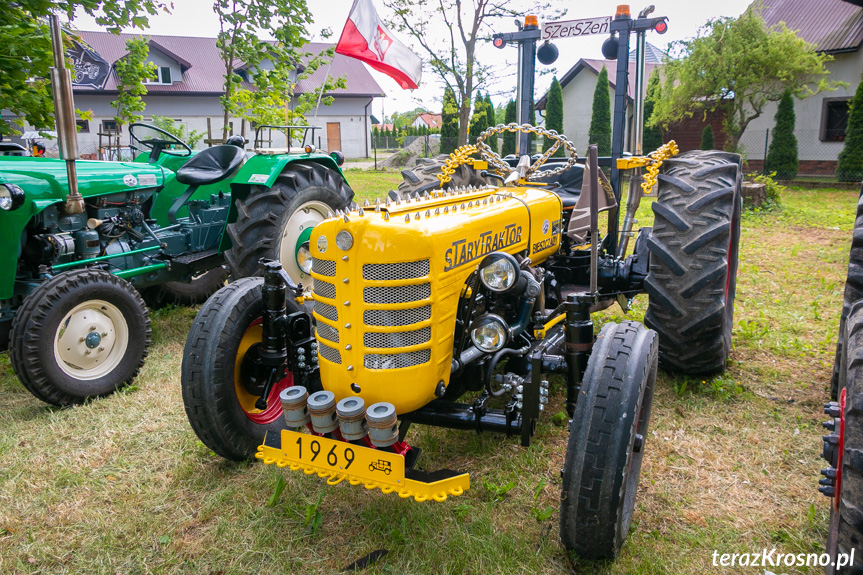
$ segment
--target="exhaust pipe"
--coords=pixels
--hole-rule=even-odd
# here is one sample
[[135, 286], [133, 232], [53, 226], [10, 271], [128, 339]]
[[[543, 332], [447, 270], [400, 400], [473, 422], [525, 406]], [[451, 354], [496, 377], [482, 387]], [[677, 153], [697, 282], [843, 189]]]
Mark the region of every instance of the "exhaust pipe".
[[51, 77], [59, 146], [60, 146], [61, 157], [65, 159], [69, 191], [67, 195], [63, 211], [68, 214], [79, 214], [84, 212], [84, 204], [83, 197], [79, 194], [75, 161], [78, 156], [75, 115], [74, 109], [71, 76], [65, 65], [65, 60], [59, 16], [53, 13], [50, 17], [50, 29], [53, 53], [54, 65], [51, 69]]

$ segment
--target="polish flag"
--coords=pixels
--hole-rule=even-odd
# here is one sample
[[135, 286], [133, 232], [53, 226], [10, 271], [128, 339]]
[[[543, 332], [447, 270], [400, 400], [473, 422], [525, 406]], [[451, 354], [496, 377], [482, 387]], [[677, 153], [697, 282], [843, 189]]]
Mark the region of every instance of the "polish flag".
[[378, 16], [371, 0], [355, 0], [347, 21], [335, 50], [337, 53], [361, 60], [375, 69], [388, 75], [397, 81], [403, 89], [416, 89], [421, 78], [422, 63], [420, 58], [394, 36], [385, 26]]

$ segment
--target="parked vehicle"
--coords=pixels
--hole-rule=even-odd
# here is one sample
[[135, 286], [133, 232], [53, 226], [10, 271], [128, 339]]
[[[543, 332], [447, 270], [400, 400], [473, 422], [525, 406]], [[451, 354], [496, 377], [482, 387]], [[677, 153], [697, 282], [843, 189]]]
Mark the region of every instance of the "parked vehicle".
[[[308, 145], [302, 153], [259, 151], [246, 157], [242, 140], [194, 153], [186, 144], [165, 131], [142, 123], [130, 126], [131, 146], [141, 153], [134, 162], [76, 161], [77, 182], [85, 207], [80, 213], [65, 209], [68, 189], [64, 160], [0, 156], [0, 265], [0, 350], [9, 348], [12, 366], [22, 383], [36, 396], [50, 404], [65, 405], [107, 394], [131, 382], [144, 362], [150, 341], [150, 324], [146, 303], [199, 303], [226, 283], [225, 253], [234, 248], [226, 263], [236, 278], [254, 273], [248, 258], [275, 257], [294, 263], [306, 229], [351, 202], [353, 194], [340, 171], [340, 154], [325, 155]], [[290, 269], [293, 281], [310, 283], [296, 264]]]
[[[405, 183], [385, 201], [353, 206], [316, 225], [308, 239], [313, 290], [311, 296], [295, 285], [278, 261], [263, 261], [264, 278], [244, 278], [220, 290], [201, 308], [187, 339], [182, 370], [183, 397], [188, 420], [201, 441], [222, 457], [237, 460], [252, 458], [310, 474], [416, 499], [442, 501], [469, 488], [469, 475], [446, 470], [422, 473], [414, 465], [420, 450], [406, 442], [410, 426], [419, 424], [516, 436], [529, 446], [548, 400], [550, 374], [565, 377], [570, 433], [562, 474], [560, 532], [564, 547], [588, 558], [615, 558], [624, 543], [634, 509], [658, 366], [699, 374], [723, 371], [730, 348], [741, 207], [740, 156], [716, 151], [679, 154], [673, 141], [646, 157], [620, 158], [624, 131], [615, 129], [611, 182], [600, 171], [595, 145], [589, 148], [587, 166], [578, 166], [573, 144], [555, 132], [527, 125], [494, 126], [479, 137], [477, 145], [460, 148], [444, 161], [403, 172]], [[556, 142], [545, 155], [507, 162], [483, 143], [488, 136], [506, 131], [536, 134]], [[648, 293], [647, 327], [635, 321], [606, 322], [596, 338], [591, 314], [617, 303], [627, 310], [632, 297]], [[664, 25], [666, 19], [631, 18], [620, 9], [611, 27], [621, 45], [618, 54], [627, 59], [629, 34]], [[645, 187], [631, 186], [622, 233], [618, 234], [620, 170], [646, 167]], [[630, 232], [642, 190], [649, 190], [658, 179], [654, 227]], [[535, 17], [514, 35], [500, 35], [503, 41], [536, 42], [540, 35]], [[568, 159], [543, 165], [560, 144], [569, 151]], [[609, 212], [608, 234], [600, 235], [599, 212]], [[620, 104], [627, 84], [625, 77], [615, 85]], [[615, 108], [615, 125], [622, 129], [624, 109]], [[626, 254], [628, 234], [635, 236], [633, 253]], [[313, 310], [302, 307], [311, 297]]]
[[831, 385], [831, 401], [825, 405], [824, 412], [831, 418], [822, 424], [829, 433], [823, 437], [822, 457], [829, 463], [822, 471], [818, 491], [831, 499], [830, 518], [826, 550], [831, 559], [825, 573], [863, 573], [863, 468], [863, 187], [861, 189], [852, 239], [836, 357]]

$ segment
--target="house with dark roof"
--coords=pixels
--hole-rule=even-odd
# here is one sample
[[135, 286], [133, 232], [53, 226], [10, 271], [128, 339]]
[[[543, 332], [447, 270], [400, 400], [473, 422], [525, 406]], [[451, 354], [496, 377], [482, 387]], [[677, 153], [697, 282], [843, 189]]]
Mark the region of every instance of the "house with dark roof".
[[[817, 50], [832, 56], [833, 60], [825, 65], [830, 73], [828, 79], [835, 82], [847, 82], [848, 86], [800, 100], [795, 98], [794, 104], [796, 119], [795, 125], [801, 174], [819, 174], [832, 175], [844, 143], [850, 105], [863, 73], [863, 0], [761, 0], [763, 7], [762, 16], [768, 26], [782, 22], [804, 40], [815, 45]], [[751, 122], [741, 140], [752, 169], [759, 169], [775, 123], [776, 104], [770, 104], [759, 118]]]
[[[155, 79], [147, 84], [148, 93], [143, 97], [145, 102], [144, 121], [149, 122], [155, 116], [169, 117], [191, 130], [197, 130], [206, 134], [198, 148], [207, 147], [208, 131], [214, 141], [221, 138], [224, 118], [219, 98], [223, 89], [224, 66], [216, 46], [216, 38], [144, 35], [149, 41], [149, 60], [157, 65], [158, 71]], [[324, 82], [327, 72], [332, 77], [346, 77], [346, 87], [332, 92], [333, 102], [328, 106], [322, 104], [306, 116], [308, 124], [323, 128], [317, 132], [315, 145], [325, 151], [340, 150], [348, 157], [368, 157], [370, 151], [371, 105], [374, 98], [384, 96], [383, 91], [361, 61], [336, 54], [329, 66], [324, 65], [295, 85], [295, 97], [287, 106], [292, 109], [297, 103], [296, 96], [315, 91]], [[113, 118], [115, 111], [110, 104], [117, 96], [117, 77], [112, 65], [126, 55], [125, 41], [132, 35], [85, 31], [80, 33], [83, 39], [112, 69], [101, 87], [86, 84], [86, 79], [73, 86], [76, 107], [83, 111], [92, 111], [92, 119], [79, 121], [79, 149], [82, 154], [99, 154], [100, 133], [106, 134], [117, 129]], [[255, 129], [241, 120], [231, 117], [229, 133], [242, 134], [252, 142]], [[302, 49], [313, 54], [321, 53], [332, 45], [321, 43], [308, 43]], [[238, 62], [236, 70], [242, 77], [246, 69]], [[263, 61], [262, 68], [272, 68], [272, 62]], [[120, 134], [124, 145], [128, 140], [127, 134]]]
[[[579, 153], [586, 153], [588, 143], [588, 133], [591, 119], [593, 97], [598, 76], [604, 66], [608, 70], [610, 101], [614, 102], [617, 60], [588, 59], [582, 58], [560, 78], [563, 100], [564, 115], [563, 122], [563, 132], [574, 144]], [[627, 119], [625, 135], [625, 150], [631, 150], [630, 136], [632, 132], [634, 84], [635, 72], [635, 54], [633, 50], [629, 59], [629, 80], [627, 88]], [[645, 91], [647, 80], [655, 67], [661, 66], [665, 53], [648, 42], [645, 57]], [[535, 107], [540, 116], [544, 116], [548, 95], [547, 93], [535, 102]]]

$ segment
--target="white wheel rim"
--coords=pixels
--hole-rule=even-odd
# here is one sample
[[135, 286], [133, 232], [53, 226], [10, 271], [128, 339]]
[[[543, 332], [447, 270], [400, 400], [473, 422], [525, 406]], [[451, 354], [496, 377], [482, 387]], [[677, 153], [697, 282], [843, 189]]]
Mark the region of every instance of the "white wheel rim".
[[296, 252], [299, 240], [304, 231], [308, 230], [327, 218], [327, 213], [332, 211], [328, 205], [319, 201], [310, 201], [304, 203], [291, 214], [282, 232], [282, 236], [279, 248], [279, 257], [283, 268], [295, 283], [302, 283], [305, 289], [310, 289], [313, 283], [312, 277], [301, 270], [296, 259]]
[[123, 359], [129, 343], [129, 329], [126, 319], [116, 306], [104, 300], [89, 300], [74, 307], [63, 319], [58, 326], [54, 339], [54, 354], [55, 362], [64, 373], [78, 380], [93, 380], [104, 376], [112, 371]]

